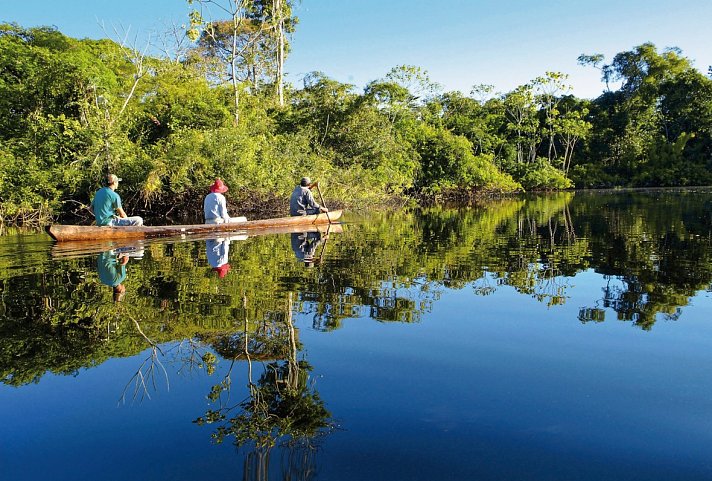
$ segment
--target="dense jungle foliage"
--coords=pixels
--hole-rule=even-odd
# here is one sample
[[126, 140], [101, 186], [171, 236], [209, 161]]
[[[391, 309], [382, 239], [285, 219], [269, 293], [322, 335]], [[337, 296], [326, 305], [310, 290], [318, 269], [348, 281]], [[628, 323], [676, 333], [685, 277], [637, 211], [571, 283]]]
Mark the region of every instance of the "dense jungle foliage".
[[0, 220], [6, 224], [41, 223], [62, 214], [81, 214], [91, 220], [84, 208], [107, 170], [124, 178], [120, 192], [129, 213], [164, 222], [163, 216], [196, 213], [200, 198], [215, 177], [222, 177], [231, 188], [227, 196], [236, 213], [253, 212], [260, 204], [281, 207], [297, 179], [306, 174], [319, 179], [331, 200], [355, 207], [397, 199], [437, 200], [495, 192], [582, 187], [699, 185], [712, 183], [712, 83], [678, 49], [659, 50], [647, 43], [616, 55], [608, 64], [601, 55], [581, 55], [580, 64], [600, 69], [607, 89], [595, 100], [575, 98], [564, 74], [551, 71], [509, 92], [497, 93], [492, 86], [475, 85], [470, 93], [444, 92], [417, 66], [398, 66], [360, 91], [315, 71], [305, 76], [299, 87], [283, 83], [283, 64], [290, 47], [287, 40], [298, 24], [289, 2], [257, 0], [219, 21], [206, 21], [201, 14], [203, 2], [195, 0], [187, 32], [163, 56], [155, 46], [124, 45], [111, 40], [73, 39], [50, 27], [26, 29], [15, 24], [0, 24]]

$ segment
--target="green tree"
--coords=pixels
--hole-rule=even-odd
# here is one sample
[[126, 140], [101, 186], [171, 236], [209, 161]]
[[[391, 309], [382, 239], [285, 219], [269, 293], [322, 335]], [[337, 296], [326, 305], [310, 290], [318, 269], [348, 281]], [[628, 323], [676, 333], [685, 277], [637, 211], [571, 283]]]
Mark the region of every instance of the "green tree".
[[506, 128], [508, 135], [512, 136], [516, 149], [516, 160], [517, 164], [531, 163], [535, 161], [538, 146], [541, 140], [538, 122], [536, 98], [531, 85], [521, 86], [505, 95], [503, 102], [507, 119]]
[[550, 164], [557, 156], [556, 146], [557, 122], [560, 112], [558, 107], [561, 100], [561, 95], [571, 90], [571, 86], [564, 83], [568, 76], [559, 72], [546, 72], [545, 76], [536, 78], [532, 82], [532, 87], [535, 93], [538, 104], [543, 117], [543, 129], [547, 142], [547, 158]]
[[[249, 16], [255, 6], [251, 0], [188, 0], [189, 5], [196, 3], [199, 8], [192, 10], [189, 15], [190, 24], [186, 34], [190, 39], [197, 42], [199, 54], [226, 67], [224, 73], [219, 70], [215, 73], [219, 82], [227, 81], [232, 87], [233, 114], [235, 124], [239, 124], [240, 108], [240, 95], [244, 82], [254, 73], [257, 56], [252, 55], [252, 48], [262, 34], [265, 27], [259, 22], [253, 21]], [[213, 11], [217, 11], [222, 18], [227, 17], [227, 20], [212, 19]]]
[[[574, 168], [578, 183], [597, 177], [602, 178], [607, 176], [612, 183], [628, 184], [640, 182], [643, 177], [666, 183], [672, 181], [672, 175], [645, 177], [637, 174], [662, 167], [658, 163], [660, 151], [675, 152], [675, 147], [671, 150], [661, 149], [660, 140], [661, 136], [672, 147], [680, 135], [690, 133], [695, 134], [693, 141], [684, 143], [682, 154], [686, 161], [702, 165], [703, 152], [708, 148], [707, 135], [697, 138], [702, 133], [695, 121], [684, 113], [687, 108], [694, 110], [704, 118], [705, 105], [709, 96], [705, 91], [707, 80], [694, 70], [689, 60], [681, 55], [680, 49], [672, 48], [659, 53], [653, 44], [647, 43], [615, 55], [611, 63], [603, 66], [606, 81], [622, 83], [617, 92], [606, 92], [592, 103], [589, 118], [592, 124], [590, 140], [587, 147], [589, 157]], [[698, 170], [698, 177], [705, 179], [704, 167]], [[678, 162], [673, 154], [666, 162], [673, 163]], [[651, 158], [656, 158], [655, 168], [649, 162]], [[598, 56], [594, 59], [597, 63], [602, 62], [602, 57]], [[700, 100], [687, 100], [696, 98], [699, 92]]]
[[580, 140], [586, 140], [591, 132], [592, 124], [586, 119], [589, 111], [584, 102], [579, 101], [571, 96], [568, 96], [563, 99], [559, 106], [560, 113], [553, 122], [553, 129], [564, 148], [563, 155], [561, 160], [564, 173], [568, 175], [570, 169], [576, 146]]

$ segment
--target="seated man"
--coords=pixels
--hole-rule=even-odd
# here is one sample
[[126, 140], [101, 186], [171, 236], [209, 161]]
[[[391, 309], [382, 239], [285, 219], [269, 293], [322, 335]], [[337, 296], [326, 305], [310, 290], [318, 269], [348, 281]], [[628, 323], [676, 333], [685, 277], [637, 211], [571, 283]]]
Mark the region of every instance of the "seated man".
[[291, 246], [297, 259], [304, 262], [305, 267], [312, 267], [315, 261], [315, 254], [318, 246], [325, 240], [327, 236], [322, 236], [321, 232], [315, 231], [316, 232], [294, 233], [291, 234]]
[[310, 189], [316, 185], [316, 183], [312, 184], [311, 180], [307, 177], [303, 177], [300, 182], [300, 185], [296, 186], [290, 198], [290, 216], [299, 216], [317, 214], [321, 212], [328, 212], [327, 208], [321, 206], [315, 202], [313, 195]]
[[246, 222], [246, 217], [230, 217], [227, 211], [225, 196], [222, 194], [228, 190], [227, 186], [219, 177], [210, 188], [210, 193], [204, 198], [204, 215], [206, 224], [216, 224], [240, 222]]
[[143, 225], [143, 219], [138, 216], [128, 217], [122, 207], [121, 198], [115, 191], [121, 179], [113, 174], [108, 174], [105, 181], [106, 186], [97, 191], [91, 204], [90, 210], [95, 217], [97, 226], [139, 226]]
[[111, 250], [101, 253], [97, 259], [97, 268], [99, 280], [113, 289], [113, 298], [114, 302], [120, 302], [123, 298], [126, 290], [124, 285], [122, 284], [125, 279], [127, 274], [126, 269], [126, 265], [129, 260], [128, 256]]

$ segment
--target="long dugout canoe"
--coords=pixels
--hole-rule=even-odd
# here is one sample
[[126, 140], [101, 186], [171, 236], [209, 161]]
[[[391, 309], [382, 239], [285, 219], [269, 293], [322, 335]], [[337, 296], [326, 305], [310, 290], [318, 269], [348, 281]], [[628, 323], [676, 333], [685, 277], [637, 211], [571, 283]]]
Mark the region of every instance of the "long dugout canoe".
[[158, 237], [139, 239], [112, 239], [82, 240], [59, 242], [52, 247], [52, 257], [59, 258], [76, 258], [117, 249], [126, 249], [130, 252], [132, 248], [138, 250], [147, 247], [153, 243], [169, 243], [192, 242], [210, 239], [219, 239], [223, 237], [232, 241], [243, 241], [253, 237], [269, 235], [275, 235], [310, 232], [319, 232], [323, 235], [338, 234], [342, 233], [344, 227], [342, 223], [333, 223], [331, 224], [293, 225], [272, 227], [248, 230], [241, 230], [219, 233], [199, 233], [170, 237]]
[[134, 239], [152, 238], [216, 232], [227, 232], [245, 230], [267, 229], [278, 227], [320, 225], [336, 221], [342, 216], [342, 209], [314, 215], [285, 217], [222, 224], [206, 224], [159, 226], [128, 226], [124, 227], [96, 226], [82, 226], [54, 224], [46, 228], [49, 235], [58, 242], [85, 240]]

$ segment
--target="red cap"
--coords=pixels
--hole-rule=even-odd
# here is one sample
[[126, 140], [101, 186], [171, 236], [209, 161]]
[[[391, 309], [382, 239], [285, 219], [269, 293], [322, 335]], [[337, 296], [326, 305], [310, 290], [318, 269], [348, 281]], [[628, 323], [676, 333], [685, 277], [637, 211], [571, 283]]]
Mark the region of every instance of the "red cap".
[[210, 192], [217, 193], [222, 193], [227, 192], [228, 188], [221, 179], [217, 178], [214, 183], [214, 184], [210, 186]]
[[224, 278], [226, 274], [227, 274], [231, 267], [229, 263], [227, 263], [217, 267], [213, 268], [214, 271], [217, 272], [219, 278]]

